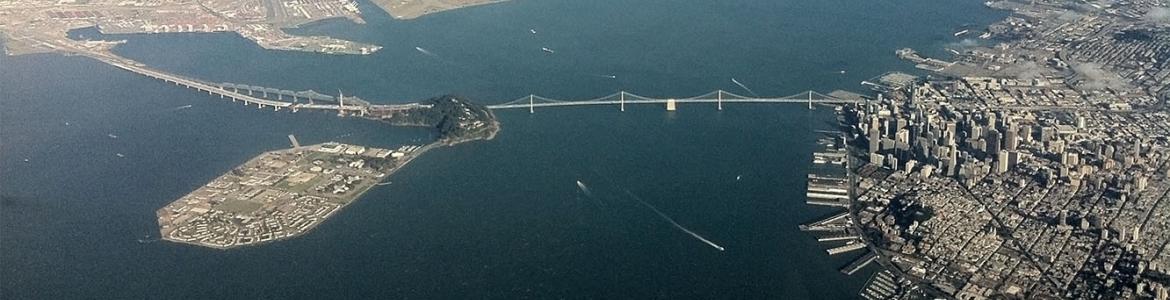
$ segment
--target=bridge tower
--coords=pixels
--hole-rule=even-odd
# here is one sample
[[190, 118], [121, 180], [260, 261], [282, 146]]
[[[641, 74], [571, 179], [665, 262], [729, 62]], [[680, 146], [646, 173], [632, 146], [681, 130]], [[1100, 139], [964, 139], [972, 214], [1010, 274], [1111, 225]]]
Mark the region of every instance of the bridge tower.
[[343, 118], [344, 114], [344, 96], [341, 90], [339, 88], [338, 105], [338, 116]]
[[723, 91], [720, 89], [721, 90], [717, 90], [717, 110], [721, 111], [722, 109], [723, 111], [722, 102], [722, 95]]
[[624, 89], [622, 92], [621, 90], [619, 94], [620, 102], [620, 111], [624, 112], [625, 110], [625, 94]]
[[530, 114], [534, 113], [534, 94], [530, 94], [529, 99], [529, 110]]
[[668, 99], [666, 103], [666, 110], [669, 111], [676, 111], [677, 109], [677, 103], [676, 99]]
[[813, 108], [812, 103], [813, 91], [810, 90], [808, 93], [808, 107], [811, 111]]

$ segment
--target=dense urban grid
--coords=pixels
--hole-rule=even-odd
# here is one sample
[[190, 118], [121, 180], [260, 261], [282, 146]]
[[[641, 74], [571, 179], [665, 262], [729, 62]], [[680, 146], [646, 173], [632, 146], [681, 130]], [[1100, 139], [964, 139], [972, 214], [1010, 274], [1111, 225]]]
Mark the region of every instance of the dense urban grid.
[[[881, 92], [872, 102], [842, 109], [841, 114], [856, 159], [863, 162], [851, 170], [850, 189], [836, 192], [850, 196], [849, 215], [805, 225], [849, 233], [875, 253], [876, 260], [907, 283], [871, 285], [861, 295], [908, 298], [942, 296], [963, 299], [1007, 298], [1012, 299], [1170, 299], [1170, 116], [1165, 108], [1170, 91], [1170, 2], [1137, 0], [1108, 4], [1067, 1], [993, 1], [988, 6], [1013, 10], [1012, 16], [989, 27], [980, 37], [995, 41], [995, 46], [953, 50], [957, 59], [951, 62], [923, 57], [908, 48], [896, 54], [940, 75], [914, 80], [904, 74], [890, 74], [871, 84]], [[825, 185], [810, 181], [810, 204], [824, 204], [825, 195], [813, 193]]]

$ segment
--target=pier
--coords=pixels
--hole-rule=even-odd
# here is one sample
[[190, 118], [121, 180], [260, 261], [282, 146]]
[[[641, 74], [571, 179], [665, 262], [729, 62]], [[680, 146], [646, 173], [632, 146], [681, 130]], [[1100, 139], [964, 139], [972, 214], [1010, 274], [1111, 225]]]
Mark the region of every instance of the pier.
[[848, 244], [841, 246], [836, 247], [826, 250], [830, 255], [834, 255], [848, 252], [862, 249], [866, 248], [866, 244], [862, 242], [855, 242], [857, 243]]
[[847, 275], [852, 275], [870, 264], [877, 260], [878, 256], [872, 251], [868, 251], [860, 257], [859, 257], [846, 266], [839, 271]]

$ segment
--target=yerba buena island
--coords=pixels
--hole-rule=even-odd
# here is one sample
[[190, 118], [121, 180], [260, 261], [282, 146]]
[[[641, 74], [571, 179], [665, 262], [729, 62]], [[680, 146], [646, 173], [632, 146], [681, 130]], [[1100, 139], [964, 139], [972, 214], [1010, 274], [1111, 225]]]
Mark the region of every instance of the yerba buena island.
[[[200, 101], [168, 109], [115, 113], [77, 108], [99, 99], [48, 92], [22, 92], [24, 83], [72, 75], [68, 68], [24, 81], [0, 67], [0, 96], [45, 94], [70, 100], [37, 102], [6, 123], [21, 160], [5, 159], [4, 173], [42, 171], [52, 177], [78, 177], [77, 188], [138, 186], [144, 169], [189, 166], [206, 152], [223, 156], [202, 161], [229, 162], [159, 187], [172, 193], [121, 192], [154, 200], [145, 204], [38, 202], [37, 197], [86, 198], [85, 193], [30, 187], [33, 181], [8, 178], [17, 192], [3, 192], [0, 206], [60, 223], [11, 222], [3, 230], [23, 243], [7, 248], [36, 259], [3, 259], [20, 270], [0, 291], [17, 291], [17, 298], [75, 298], [126, 284], [99, 281], [159, 265], [164, 271], [132, 273], [137, 278], [167, 277], [135, 289], [155, 292], [160, 286], [198, 286], [163, 298], [377, 298], [964, 299], [1170, 299], [1170, 1], [992, 0], [980, 5], [1006, 17], [987, 23], [930, 29], [945, 33], [878, 50], [895, 63], [859, 82], [761, 88], [792, 83], [728, 76], [737, 72], [795, 72], [811, 78], [847, 78], [864, 63], [836, 58], [854, 52], [819, 50], [799, 58], [740, 35], [739, 21], [781, 37], [872, 16], [847, 11], [871, 5], [929, 5], [912, 1], [893, 3], [754, 1], [729, 4], [766, 7], [723, 16], [724, 3], [626, 3], [635, 8], [593, 18], [597, 4], [480, 0], [267, 1], [238, 0], [94, 1], [0, 1], [0, 33], [7, 56], [62, 52], [126, 75], [198, 96]], [[224, 68], [255, 68], [269, 73], [261, 85], [221, 69], [201, 69], [204, 60], [159, 67], [150, 47], [122, 50], [144, 41], [134, 33], [232, 32], [266, 50]], [[68, 232], [111, 219], [123, 221], [149, 212], [150, 235], [110, 253], [57, 242], [85, 237], [39, 235], [39, 227]], [[452, 89], [425, 100], [363, 99], [318, 82], [386, 89]], [[246, 133], [221, 140], [185, 126], [224, 126], [244, 106], [264, 121], [232, 124]], [[50, 172], [49, 164], [75, 156], [106, 164], [94, 173]], [[722, 45], [740, 65], [705, 60], [690, 36]], [[951, 14], [905, 16], [896, 8], [874, 17], [895, 24], [906, 17], [925, 23]], [[98, 273], [68, 265], [79, 251], [94, 263], [119, 262]], [[60, 295], [77, 284], [50, 280], [70, 272], [99, 283]], [[791, 6], [825, 22], [767, 17]], [[481, 99], [451, 94], [479, 88], [507, 98]], [[552, 84], [570, 91], [515, 93], [539, 84]], [[135, 96], [161, 102], [176, 97], [154, 90]], [[370, 33], [366, 19], [383, 22], [387, 36]], [[285, 55], [290, 51], [330, 54], [328, 60]], [[117, 257], [154, 256], [143, 268]], [[869, 47], [865, 39], [895, 39], [859, 34], [852, 46]], [[303, 27], [347, 37], [289, 32]], [[434, 139], [421, 139], [402, 128], [424, 129]], [[194, 150], [165, 148], [166, 143], [206, 146]], [[142, 236], [123, 225], [113, 225], [121, 236]], [[112, 93], [128, 85], [109, 84], [93, 93]], [[89, 147], [117, 154], [93, 160]], [[273, 135], [288, 141], [292, 148], [271, 147]], [[557, 82], [564, 75], [580, 79], [579, 87]], [[94, 29], [106, 38], [74, 37]], [[133, 125], [107, 125], [119, 119], [134, 119]], [[694, 26], [674, 26], [673, 19], [689, 20]], [[970, 0], [945, 0], [959, 8]], [[355, 74], [315, 74], [348, 69]], [[113, 293], [109, 298], [143, 296]], [[205, 58], [221, 54], [195, 51]]]

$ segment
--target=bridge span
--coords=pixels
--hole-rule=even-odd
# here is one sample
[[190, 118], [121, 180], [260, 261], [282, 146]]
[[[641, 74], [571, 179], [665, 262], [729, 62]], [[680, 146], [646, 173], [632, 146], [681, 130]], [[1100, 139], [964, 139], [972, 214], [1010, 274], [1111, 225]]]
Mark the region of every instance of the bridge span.
[[[352, 114], [363, 116], [371, 112], [380, 113], [387, 113], [399, 110], [410, 109], [427, 106], [418, 103], [373, 105], [366, 101], [356, 97], [340, 95], [334, 97], [310, 91], [297, 92], [225, 83], [219, 84], [206, 82], [152, 69], [132, 60], [119, 57], [108, 53], [88, 51], [74, 51], [82, 55], [93, 58], [124, 70], [177, 85], [218, 96], [224, 99], [230, 99], [234, 102], [239, 101], [247, 105], [255, 105], [259, 108], [266, 108], [270, 107], [278, 111], [286, 108], [296, 112], [302, 109], [328, 111], [336, 111], [339, 115]], [[268, 97], [270, 90], [279, 100], [268, 99], [251, 95], [258, 90]], [[293, 96], [293, 102], [283, 101], [284, 95]], [[296, 103], [297, 98], [307, 99], [309, 103]], [[314, 103], [313, 99], [335, 103]]]
[[750, 97], [736, 94], [721, 90], [717, 90], [705, 94], [686, 98], [654, 98], [637, 95], [623, 91], [598, 98], [585, 100], [561, 100], [532, 95], [501, 104], [489, 105], [487, 107], [494, 110], [527, 108], [531, 114], [535, 108], [579, 106], [612, 105], [619, 106], [620, 111], [624, 111], [627, 104], [653, 104], [666, 105], [667, 110], [674, 110], [677, 104], [688, 103], [700, 103], [715, 104], [717, 109], [722, 110], [724, 103], [793, 103], [806, 104], [811, 108], [813, 104], [846, 104], [865, 103], [865, 99], [847, 99], [830, 96], [813, 91], [808, 91], [792, 95], [780, 97]]
[[[330, 111], [336, 111], [339, 115], [352, 114], [365, 116], [370, 113], [383, 114], [426, 106], [418, 103], [385, 105], [375, 105], [356, 97], [346, 97], [340, 94], [336, 97], [322, 94], [312, 91], [294, 91], [228, 83], [212, 83], [155, 70], [135, 61], [117, 56], [107, 52], [94, 51], [63, 45], [62, 49], [96, 59], [121, 69], [166, 82], [193, 89], [234, 101], [241, 101], [246, 105], [254, 104], [259, 108], [270, 107], [277, 111], [287, 108], [294, 112], [303, 109]], [[700, 103], [715, 104], [717, 109], [722, 110], [724, 103], [806, 103], [811, 109], [813, 104], [846, 104], [865, 103], [865, 99], [846, 99], [809, 91], [782, 97], [749, 97], [721, 90], [717, 90], [705, 94], [686, 98], [652, 98], [622, 91], [598, 98], [583, 100], [562, 100], [533, 95], [503, 103], [485, 106], [489, 109], [495, 110], [527, 108], [531, 114], [537, 108], [606, 105], [616, 105], [624, 112], [626, 104], [664, 104], [668, 110], [675, 110], [677, 104], [686, 103]], [[285, 96], [292, 97], [292, 102], [284, 101]], [[298, 103], [297, 99], [305, 99], [309, 103]], [[265, 98], [270, 95], [277, 96], [276, 100]], [[264, 97], [254, 96], [256, 92], [262, 93]], [[315, 103], [315, 100], [326, 103]]]

